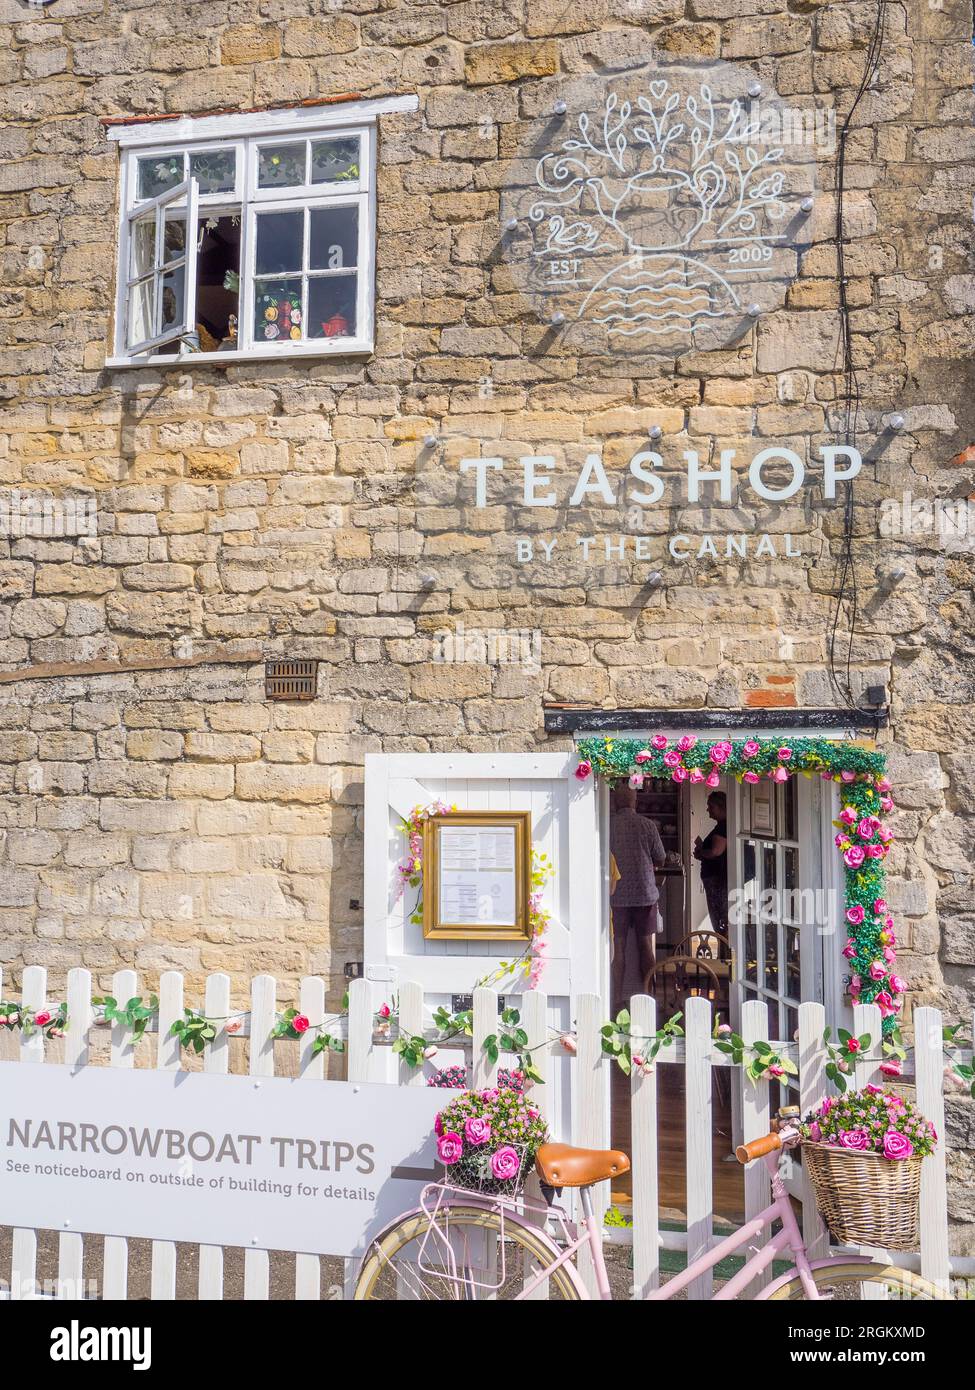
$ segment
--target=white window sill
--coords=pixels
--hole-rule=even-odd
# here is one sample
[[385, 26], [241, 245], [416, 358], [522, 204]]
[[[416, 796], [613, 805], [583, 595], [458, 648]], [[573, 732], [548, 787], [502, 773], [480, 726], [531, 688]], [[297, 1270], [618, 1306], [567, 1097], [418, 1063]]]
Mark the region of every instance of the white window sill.
[[315, 343], [287, 349], [256, 348], [245, 352], [189, 352], [178, 354], [154, 354], [137, 357], [111, 357], [106, 359], [104, 366], [109, 370], [166, 366], [184, 368], [199, 365], [238, 365], [258, 361], [323, 359], [337, 357], [358, 357], [370, 355], [374, 352], [374, 343], [363, 339], [343, 340], [341, 347], [329, 347]]

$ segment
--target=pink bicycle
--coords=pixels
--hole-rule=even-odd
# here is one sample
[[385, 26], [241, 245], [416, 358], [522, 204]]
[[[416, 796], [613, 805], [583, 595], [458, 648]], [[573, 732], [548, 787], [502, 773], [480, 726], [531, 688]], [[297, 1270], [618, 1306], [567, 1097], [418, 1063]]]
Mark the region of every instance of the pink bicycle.
[[[536, 1153], [536, 1171], [545, 1187], [579, 1189], [583, 1221], [576, 1226], [560, 1206], [514, 1197], [487, 1197], [441, 1182], [425, 1187], [418, 1207], [402, 1216], [375, 1238], [361, 1263], [354, 1298], [377, 1300], [434, 1300], [513, 1299], [587, 1300], [592, 1297], [577, 1268], [576, 1256], [588, 1248], [599, 1298], [610, 1301], [612, 1294], [591, 1193], [595, 1185], [629, 1171], [628, 1155], [618, 1151], [584, 1150], [561, 1144], [545, 1144]], [[738, 1148], [736, 1157], [744, 1164], [763, 1157], [770, 1172], [773, 1200], [763, 1211], [648, 1296], [648, 1302], [677, 1297], [694, 1278], [760, 1238], [775, 1221], [782, 1224], [714, 1294], [715, 1300], [735, 1300], [778, 1256], [789, 1255], [793, 1264], [756, 1294], [760, 1300], [829, 1299], [855, 1301], [871, 1296], [944, 1300], [951, 1296], [909, 1271], [866, 1258], [833, 1257], [810, 1261], [777, 1161], [777, 1152], [799, 1143], [798, 1131], [785, 1124], [765, 1137]], [[864, 1284], [888, 1291], [864, 1294]]]

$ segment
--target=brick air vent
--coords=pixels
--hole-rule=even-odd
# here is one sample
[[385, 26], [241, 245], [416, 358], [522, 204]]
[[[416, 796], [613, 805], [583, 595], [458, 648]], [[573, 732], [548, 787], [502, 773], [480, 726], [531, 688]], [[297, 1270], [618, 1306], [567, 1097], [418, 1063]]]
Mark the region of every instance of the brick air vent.
[[282, 701], [309, 701], [315, 698], [317, 683], [317, 662], [312, 660], [278, 660], [265, 662], [265, 692], [267, 700]]

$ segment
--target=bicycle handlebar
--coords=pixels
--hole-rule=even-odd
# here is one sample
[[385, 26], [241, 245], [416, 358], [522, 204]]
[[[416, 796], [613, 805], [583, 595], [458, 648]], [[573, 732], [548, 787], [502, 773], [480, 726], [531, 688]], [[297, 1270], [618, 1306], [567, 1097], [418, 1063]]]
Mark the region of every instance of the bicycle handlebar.
[[787, 1124], [763, 1137], [737, 1147], [735, 1153], [739, 1162], [744, 1165], [778, 1150], [791, 1147], [800, 1140], [799, 1130]]

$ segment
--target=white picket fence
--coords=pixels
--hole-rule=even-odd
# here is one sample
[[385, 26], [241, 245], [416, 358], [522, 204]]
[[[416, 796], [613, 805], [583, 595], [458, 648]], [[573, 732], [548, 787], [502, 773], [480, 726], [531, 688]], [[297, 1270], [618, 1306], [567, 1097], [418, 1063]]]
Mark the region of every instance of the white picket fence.
[[[740, 1094], [744, 1141], [764, 1135], [769, 1129], [769, 1085], [754, 1083], [712, 1043], [710, 1003], [696, 997], [687, 1003], [684, 1038], [661, 1050], [655, 1067], [631, 1075], [632, 1245], [634, 1298], [658, 1285], [661, 1248], [685, 1249], [693, 1260], [713, 1242], [712, 1143], [712, 1080], [720, 1068]], [[294, 1003], [314, 1022], [327, 1018], [325, 982], [317, 976], [301, 980], [299, 1000], [278, 1000], [276, 979], [265, 975], [252, 980], [249, 1010], [234, 1037], [221, 1030], [202, 1056], [202, 1070], [219, 1075], [245, 1068], [252, 1076], [295, 1075], [327, 1085], [324, 1053], [313, 1054], [315, 1033], [309, 1030], [300, 1040], [269, 1039], [278, 1009]], [[570, 1060], [571, 1131], [553, 1136], [585, 1147], [608, 1147], [611, 1062], [601, 1051], [602, 1001], [594, 994], [575, 998], [572, 1013], [577, 1052]], [[658, 1208], [658, 1066], [682, 1065], [686, 1072], [686, 1233], [660, 1230]], [[346, 1039], [345, 1076], [352, 1081], [424, 1085], [425, 1073], [397, 1060], [373, 1026], [381, 987], [360, 979], [351, 985], [348, 1017], [341, 1025]], [[63, 1062], [76, 1066], [99, 1064], [96, 1026], [90, 972], [77, 968], [68, 974], [68, 1025], [64, 1040], [4, 1033], [2, 1057], [28, 1064]], [[923, 1166], [920, 1252], [891, 1258], [937, 1282], [949, 1279], [945, 1142]], [[914, 1012], [915, 1043], [902, 1079], [916, 1086], [917, 1104], [944, 1137], [942, 1020], [939, 1011], [924, 1007]], [[182, 1051], [168, 1030], [184, 1009], [184, 980], [179, 972], [167, 972], [159, 982], [159, 1011], [139, 1048], [139, 1063], [167, 1070], [197, 1069], [201, 1062]], [[800, 1008], [799, 1040], [777, 1044], [777, 1050], [798, 1064], [801, 1105], [810, 1107], [826, 1093], [823, 1006], [809, 1002]], [[543, 992], [520, 995], [521, 1020], [542, 1078], [567, 1062]], [[473, 1003], [473, 1035], [465, 1053], [474, 1087], [490, 1085], [505, 1057], [493, 1066], [480, 1043], [498, 1030], [498, 996], [494, 990], [477, 989]], [[9, 1296], [37, 1287], [37, 1231], [23, 1228], [13, 1232]], [[80, 1234], [59, 1234], [56, 1296], [74, 1297], [83, 1284], [84, 1239]], [[100, 1296], [120, 1300], [128, 1296], [128, 1240], [105, 1236]], [[176, 1298], [177, 1252], [174, 1242], [155, 1240], [151, 1256], [151, 1298]], [[435, 1036], [420, 986], [408, 982], [398, 985], [400, 1027], [405, 1033]], [[197, 1297], [218, 1300], [224, 1295], [224, 1248], [200, 1246]], [[260, 1301], [270, 1296], [269, 1251], [245, 1249], [243, 1297]], [[295, 1256], [294, 1298], [317, 1300], [322, 1296], [322, 1256]], [[213, 1018], [231, 1015], [231, 982], [225, 974], [209, 976], [203, 1001], [185, 1001]], [[752, 1216], [768, 1202], [768, 1176], [762, 1164], [752, 1164], [745, 1172], [746, 1215]], [[48, 1006], [46, 971], [34, 966], [23, 972], [22, 1006], [36, 1011]], [[129, 1069], [137, 1064], [130, 1031], [115, 1024], [104, 1062]], [[632, 1034], [652, 1038], [657, 1028], [655, 1001], [646, 995], [631, 1000]], [[816, 1253], [826, 1253], [827, 1238], [808, 1190], [802, 1192], [805, 1238]], [[767, 1011], [754, 1001], [744, 1006], [741, 1033], [748, 1044], [767, 1038]], [[854, 1031], [880, 1038], [880, 1016], [874, 1006], [857, 1006]], [[143, 992], [134, 971], [116, 973], [111, 992], [121, 1002]], [[876, 1079], [876, 1061], [858, 1060], [852, 1080], [859, 1086]], [[703, 1274], [688, 1291], [693, 1299], [711, 1294], [711, 1274]], [[956, 1272], [975, 1273], [975, 1260], [952, 1261]], [[535, 1085], [533, 1096], [545, 1112], [545, 1085]], [[328, 1070], [335, 1076], [343, 1060], [333, 1054]], [[447, 1061], [447, 1048], [426, 1070]]]

